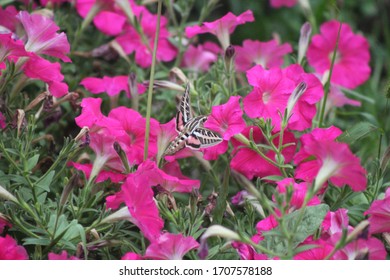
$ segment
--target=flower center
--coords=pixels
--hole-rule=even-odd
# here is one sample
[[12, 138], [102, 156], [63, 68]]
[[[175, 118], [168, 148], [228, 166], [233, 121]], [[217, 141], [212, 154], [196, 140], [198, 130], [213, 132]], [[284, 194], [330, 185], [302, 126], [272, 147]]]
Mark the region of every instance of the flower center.
[[267, 91], [263, 93], [262, 98], [264, 104], [267, 104], [269, 102], [271, 95], [271, 93]]

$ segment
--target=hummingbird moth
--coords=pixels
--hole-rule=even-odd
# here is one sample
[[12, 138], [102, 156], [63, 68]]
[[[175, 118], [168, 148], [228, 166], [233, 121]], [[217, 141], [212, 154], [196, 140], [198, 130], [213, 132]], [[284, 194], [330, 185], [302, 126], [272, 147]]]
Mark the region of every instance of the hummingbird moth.
[[164, 153], [166, 155], [172, 155], [184, 148], [188, 147], [194, 150], [210, 147], [218, 144], [223, 141], [223, 140], [219, 134], [215, 132], [203, 127], [203, 125], [206, 121], [208, 117], [203, 115], [193, 117], [191, 109], [190, 100], [190, 87], [188, 82], [185, 91], [180, 102], [178, 111], [176, 115], [176, 131], [178, 132], [178, 136], [171, 142]]

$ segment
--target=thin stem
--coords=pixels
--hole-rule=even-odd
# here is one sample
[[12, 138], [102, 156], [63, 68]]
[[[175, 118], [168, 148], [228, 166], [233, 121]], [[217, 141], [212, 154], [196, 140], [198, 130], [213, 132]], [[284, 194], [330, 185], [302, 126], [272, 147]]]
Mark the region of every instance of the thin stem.
[[155, 36], [153, 52], [152, 59], [151, 71], [150, 75], [148, 93], [147, 105], [146, 122], [145, 134], [144, 151], [144, 159], [145, 161], [148, 157], [148, 151], [150, 128], [151, 109], [152, 105], [152, 99], [153, 87], [155, 70], [156, 58], [157, 48], [160, 30], [160, 22], [162, 6], [162, 0], [158, 0], [157, 21], [156, 32]]
[[334, 50], [332, 56], [331, 66], [329, 72], [329, 76], [326, 83], [325, 82], [324, 91], [324, 97], [322, 101], [321, 106], [320, 115], [318, 125], [319, 127], [323, 127], [323, 123], [325, 112], [327, 100], [329, 94], [331, 83], [331, 79], [334, 66], [337, 54], [340, 36], [342, 25], [342, 23], [340, 23], [337, 36], [335, 49]]

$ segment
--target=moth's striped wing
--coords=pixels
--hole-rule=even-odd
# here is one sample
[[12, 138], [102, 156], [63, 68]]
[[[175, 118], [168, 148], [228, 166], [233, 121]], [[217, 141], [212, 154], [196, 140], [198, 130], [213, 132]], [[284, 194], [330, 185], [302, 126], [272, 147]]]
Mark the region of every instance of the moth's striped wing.
[[187, 83], [185, 91], [182, 97], [180, 102], [178, 111], [176, 115], [176, 131], [180, 133], [183, 129], [186, 123], [193, 118], [191, 110], [190, 101], [190, 87], [189, 83]]
[[223, 140], [219, 134], [208, 129], [200, 127], [199, 127], [194, 130], [194, 132], [187, 138], [186, 142], [186, 146], [189, 147], [193, 149], [205, 148], [209, 147], [214, 146], [222, 142]]

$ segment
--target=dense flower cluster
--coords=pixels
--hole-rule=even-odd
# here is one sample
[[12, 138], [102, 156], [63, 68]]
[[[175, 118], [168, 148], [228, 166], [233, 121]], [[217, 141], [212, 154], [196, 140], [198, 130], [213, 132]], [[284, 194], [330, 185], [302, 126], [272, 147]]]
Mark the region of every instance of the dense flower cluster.
[[[260, 181], [268, 188], [273, 210], [264, 212], [265, 205], [253, 204], [262, 216], [253, 227], [255, 234], [248, 240], [236, 240], [230, 243], [240, 259], [279, 259], [282, 254], [269, 254], [261, 249], [267, 237], [283, 225], [283, 218], [304, 208], [325, 205], [325, 194], [331, 189], [350, 189], [354, 192], [364, 192], [367, 187], [367, 172], [348, 144], [340, 141], [342, 130], [333, 125], [323, 128], [318, 117], [322, 102], [328, 102], [328, 107], [360, 104], [344, 96], [342, 89], [354, 89], [367, 81], [371, 73], [368, 41], [361, 35], [357, 35], [347, 23], [331, 20], [321, 24], [319, 33], [313, 36], [307, 46], [308, 68], [298, 62], [285, 65], [285, 57], [293, 52], [291, 43], [282, 43], [277, 36], [268, 42], [246, 39], [239, 45], [231, 46], [231, 36], [237, 26], [257, 20], [252, 11], [248, 10], [237, 16], [230, 12], [216, 20], [186, 27], [183, 32], [186, 38], [175, 39], [167, 17], [162, 16], [157, 27], [158, 15], [132, 0], [77, 0], [74, 7], [83, 19], [82, 29], [91, 23], [115, 45], [119, 54], [132, 57], [135, 67], [150, 68], [152, 61], [155, 36], [159, 28], [159, 35], [156, 57], [158, 63], [171, 62], [178, 56], [183, 56], [178, 66], [188, 72], [188, 77], [200, 77], [221, 61], [228, 71], [236, 71], [243, 90], [226, 90], [209, 109], [204, 127], [218, 134], [222, 139], [220, 144], [211, 147], [203, 146], [197, 152], [187, 147], [173, 155], [165, 156], [164, 151], [179, 133], [173, 111], [170, 122], [160, 123], [158, 114], [153, 118], [144, 117], [140, 110], [123, 106], [102, 109], [105, 97], [118, 98], [123, 91], [128, 98], [136, 98], [147, 91], [146, 83], [139, 83], [126, 73], [120, 73], [83, 77], [79, 84], [83, 91], [100, 97], [84, 97], [80, 103], [81, 112], [74, 120], [80, 129], [89, 129], [84, 141], [89, 148], [88, 160], [67, 162], [73, 171], [80, 170], [85, 176], [87, 185], [105, 183], [115, 185], [104, 198], [106, 214], [99, 222], [108, 224], [124, 221], [135, 226], [131, 229], [141, 236], [146, 248], [122, 253], [122, 260], [151, 259], [183, 259], [188, 252], [194, 252], [201, 246], [199, 236], [191, 236], [191, 231], [175, 232], [165, 219], [159, 196], [167, 198], [167, 206], [179, 217], [175, 198], [200, 193], [202, 177], [196, 172], [183, 176], [185, 158], [195, 157], [208, 169], [222, 157], [227, 169], [237, 175], [240, 188]], [[15, 74], [24, 77], [23, 82], [38, 80], [44, 83], [49, 95], [59, 98], [69, 95], [59, 61], [71, 64], [69, 39], [52, 18], [43, 14], [17, 10], [12, 5], [0, 11], [0, 79], [13, 64]], [[375, 200], [367, 210], [369, 230], [363, 233], [358, 225], [351, 226], [347, 209], [327, 210], [316, 231], [298, 242], [295, 247], [307, 246], [308, 250], [300, 250], [289, 257], [296, 259], [386, 259], [386, 248], [376, 234], [390, 232], [390, 190], [382, 200]], [[29, 259], [27, 251], [9, 234], [0, 237], [0, 259]], [[200, 94], [196, 82], [181, 78], [182, 71], [175, 68], [176, 76], [167, 85], [175, 85], [174, 89], [183, 92], [185, 84], [191, 83], [192, 95]], [[255, 198], [256, 192], [247, 188], [233, 197], [224, 197], [239, 208]], [[57, 248], [47, 256], [52, 260], [80, 259], [78, 255]], [[299, 1], [270, 0], [270, 5], [275, 8], [295, 6]], [[211, 195], [204, 214], [209, 216], [216, 204]], [[196, 41], [207, 33], [214, 35], [217, 43], [210, 41]], [[325, 97], [324, 86], [331, 73], [329, 99]], [[6, 129], [7, 118], [0, 111], [0, 129]], [[60, 5], [68, 1], [42, 1], [40, 5]], [[0, 219], [0, 230], [13, 225]], [[347, 237], [348, 241], [342, 248], [339, 243]], [[220, 87], [230, 83], [230, 75]], [[227, 52], [229, 48], [234, 50], [232, 55]]]

